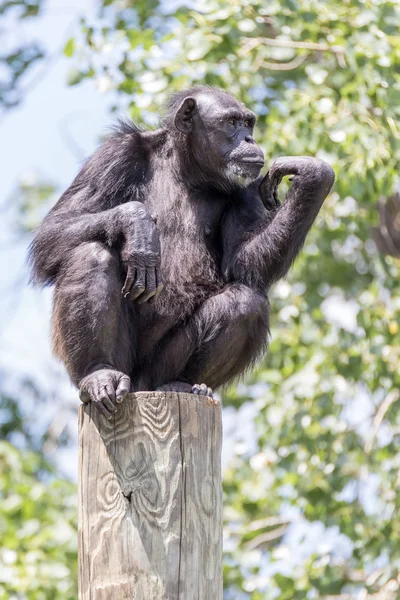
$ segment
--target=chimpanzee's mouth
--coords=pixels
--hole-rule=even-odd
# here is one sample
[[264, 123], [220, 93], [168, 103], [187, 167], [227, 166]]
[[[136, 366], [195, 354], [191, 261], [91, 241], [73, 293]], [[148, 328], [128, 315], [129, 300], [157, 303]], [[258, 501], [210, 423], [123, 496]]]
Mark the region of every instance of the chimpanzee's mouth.
[[263, 167], [265, 163], [258, 158], [249, 158], [247, 159], [241, 159], [239, 162], [243, 164], [248, 164], [253, 166], [257, 166], [261, 168]]

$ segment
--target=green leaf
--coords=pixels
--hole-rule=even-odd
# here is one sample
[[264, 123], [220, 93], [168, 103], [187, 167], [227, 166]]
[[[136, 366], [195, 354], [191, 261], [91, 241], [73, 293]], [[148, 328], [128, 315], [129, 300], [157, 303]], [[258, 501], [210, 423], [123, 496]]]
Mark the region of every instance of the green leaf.
[[64, 48], [64, 52], [65, 56], [70, 57], [74, 54], [75, 48], [75, 38], [73, 37], [71, 37], [67, 42]]
[[87, 73], [76, 68], [73, 68], [69, 70], [67, 78], [67, 82], [69, 86], [73, 86], [79, 84], [82, 80], [86, 78], [87, 74]]

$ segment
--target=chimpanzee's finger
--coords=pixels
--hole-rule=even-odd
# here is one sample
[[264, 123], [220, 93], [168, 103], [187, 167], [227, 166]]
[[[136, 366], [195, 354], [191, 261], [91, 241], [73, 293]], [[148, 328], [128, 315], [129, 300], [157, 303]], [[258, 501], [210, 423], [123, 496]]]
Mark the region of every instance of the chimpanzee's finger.
[[158, 269], [156, 271], [157, 278], [156, 297], [160, 294], [164, 287], [164, 283], [162, 278]]
[[136, 269], [132, 268], [133, 267], [128, 267], [127, 273], [124, 285], [122, 289], [122, 294], [125, 298], [129, 298], [130, 292], [136, 277]]
[[83, 389], [79, 391], [79, 396], [80, 400], [84, 403], [86, 403], [90, 402], [91, 398], [88, 390], [84, 389]]
[[294, 160], [290, 160], [291, 157], [278, 157], [272, 164], [270, 168], [268, 173], [270, 179], [274, 178], [279, 179], [279, 183], [284, 176], [290, 175], [294, 175], [298, 174], [301, 161]]
[[157, 299], [163, 289], [164, 285], [162, 277], [158, 268], [155, 269], [156, 281], [156, 291], [155, 295], [151, 298], [149, 302], [152, 303]]
[[288, 175], [294, 176], [303, 174], [311, 170], [314, 172], [319, 169], [326, 171], [326, 164], [320, 159], [307, 156], [283, 156], [274, 160], [269, 170], [270, 176], [278, 176], [281, 178]]
[[131, 384], [130, 378], [126, 375], [124, 375], [120, 378], [116, 391], [116, 401], [118, 404], [122, 402], [127, 394], [130, 392]]
[[156, 293], [156, 277], [155, 268], [149, 268], [146, 272], [146, 291], [136, 300], [140, 304], [146, 302], [153, 297]]
[[97, 408], [107, 419], [111, 419], [113, 411], [109, 409], [106, 402], [105, 403], [106, 398], [106, 394], [104, 388], [104, 386], [99, 379], [95, 379], [92, 387], [93, 389], [92, 398]]
[[116, 404], [114, 404], [109, 396], [108, 396], [106, 388], [104, 387], [101, 392], [100, 399], [100, 401], [106, 408], [110, 413], [114, 413], [117, 409], [117, 408]]
[[146, 269], [141, 267], [136, 269], [136, 277], [130, 292], [129, 296], [130, 300], [135, 300], [145, 291], [146, 287]]
[[110, 420], [111, 419], [113, 415], [109, 412], [102, 402], [98, 400], [97, 399], [94, 403], [96, 407], [103, 416], [108, 420]]
[[280, 177], [278, 172], [273, 172], [270, 170], [265, 176], [262, 181], [259, 187], [259, 191], [261, 199], [264, 205], [267, 210], [272, 210], [280, 206], [280, 202], [278, 196], [278, 187], [280, 183], [282, 178]]
[[114, 387], [111, 383], [107, 383], [105, 386], [106, 391], [108, 396], [113, 404], [115, 405], [116, 399], [116, 392]]

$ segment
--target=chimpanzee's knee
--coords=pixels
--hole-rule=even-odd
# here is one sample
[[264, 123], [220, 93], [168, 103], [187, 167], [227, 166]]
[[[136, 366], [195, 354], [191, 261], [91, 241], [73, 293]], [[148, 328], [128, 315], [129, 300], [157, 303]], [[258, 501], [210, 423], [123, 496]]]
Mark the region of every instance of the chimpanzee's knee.
[[197, 335], [201, 345], [221, 336], [231, 342], [235, 341], [241, 345], [245, 344], [247, 338], [251, 338], [257, 346], [265, 342], [269, 329], [269, 303], [267, 297], [259, 291], [240, 284], [229, 284], [219, 294], [208, 299], [202, 306], [198, 312], [195, 319]]
[[221, 307], [224, 313], [225, 319], [229, 322], [226, 324], [247, 329], [249, 328], [259, 330], [263, 333], [268, 330], [269, 320], [269, 303], [267, 297], [259, 291], [251, 288], [242, 284], [231, 284], [226, 287], [221, 294]]
[[80, 244], [71, 253], [68, 261], [67, 268], [70, 271], [85, 273], [89, 278], [91, 274], [108, 273], [111, 271], [119, 271], [119, 262], [117, 253], [110, 248], [99, 242], [89, 242]]
[[268, 320], [269, 310], [269, 303], [267, 297], [258, 290], [256, 290], [242, 284], [233, 284], [227, 287], [225, 293], [231, 296], [231, 305], [236, 317], [250, 324], [255, 322], [260, 324]]
[[231, 295], [231, 320], [230, 325], [237, 331], [237, 335], [242, 336], [243, 344], [247, 341], [256, 354], [266, 345], [269, 331], [269, 303], [267, 297], [261, 292], [241, 284], [233, 284], [227, 289], [226, 293]]
[[78, 293], [90, 296], [104, 294], [109, 297], [111, 295], [120, 294], [122, 286], [119, 257], [116, 251], [99, 242], [82, 243], [71, 251], [66, 262], [62, 266], [56, 280], [55, 299], [57, 301], [59, 294], [65, 295], [67, 293], [73, 296]]

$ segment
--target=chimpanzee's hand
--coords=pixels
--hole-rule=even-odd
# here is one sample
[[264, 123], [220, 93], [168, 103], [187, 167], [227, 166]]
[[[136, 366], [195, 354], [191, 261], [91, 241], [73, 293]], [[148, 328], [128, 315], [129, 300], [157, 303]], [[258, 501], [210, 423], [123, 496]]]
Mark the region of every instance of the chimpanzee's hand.
[[97, 408], [107, 419], [111, 419], [113, 414], [117, 411], [118, 406], [130, 391], [131, 383], [129, 377], [123, 373], [111, 368], [102, 368], [91, 373], [82, 379], [79, 384], [80, 399], [83, 403], [94, 402]]
[[148, 301], [153, 302], [161, 291], [163, 286], [160, 270], [161, 253], [159, 236], [155, 224], [144, 205], [138, 202], [129, 202], [120, 206], [123, 211], [122, 230], [124, 237], [124, 241], [121, 252], [121, 258], [126, 271], [126, 277], [122, 292], [124, 297], [142, 304]]
[[331, 167], [323, 160], [311, 157], [298, 156], [300, 157], [280, 157], [273, 162], [268, 172], [262, 181], [259, 188], [260, 195], [265, 207], [269, 209], [280, 206], [278, 198], [277, 189], [284, 176], [291, 175], [290, 181], [307, 191], [314, 200], [318, 200], [317, 196], [325, 198], [333, 184], [334, 180], [334, 173]]

